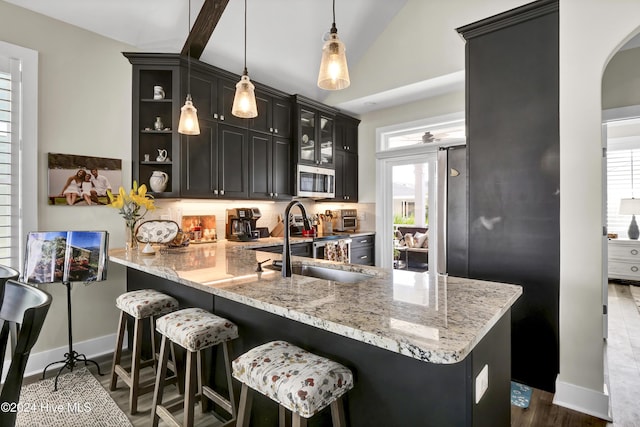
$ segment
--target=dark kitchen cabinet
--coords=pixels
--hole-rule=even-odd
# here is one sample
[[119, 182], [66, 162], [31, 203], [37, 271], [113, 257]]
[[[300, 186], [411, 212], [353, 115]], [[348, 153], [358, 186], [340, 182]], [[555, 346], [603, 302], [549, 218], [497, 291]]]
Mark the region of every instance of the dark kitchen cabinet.
[[181, 185], [180, 192], [182, 196], [191, 197], [212, 197], [214, 188], [217, 188], [217, 175], [218, 151], [216, 142], [217, 132], [217, 123], [210, 120], [199, 120], [200, 128], [200, 135], [181, 135], [181, 157], [182, 161], [181, 170]]
[[336, 150], [342, 150], [357, 153], [358, 149], [358, 127], [361, 120], [341, 114], [340, 113], [336, 118], [336, 134], [335, 138], [336, 142]]
[[[178, 196], [180, 187], [179, 174], [179, 136], [177, 129], [179, 118], [179, 106], [181, 94], [180, 81], [180, 59], [172, 56], [124, 53], [132, 65], [132, 177], [140, 184], [145, 184], [153, 196], [157, 198]], [[149, 179], [154, 171], [161, 171], [167, 174], [169, 178], [166, 190], [162, 192], [151, 192], [149, 184]], [[164, 98], [154, 100], [154, 86], [161, 86], [164, 92]], [[159, 150], [167, 150], [167, 161], [157, 161]], [[160, 131], [156, 129], [155, 124], [159, 117], [163, 125]]]
[[559, 369], [559, 301], [560, 259], [559, 140], [559, 1], [541, 0], [458, 29], [466, 41], [466, 107], [468, 182], [468, 275], [473, 278], [518, 284], [523, 287], [523, 294], [512, 308], [512, 379], [553, 393]]
[[340, 150], [336, 150], [335, 157], [335, 193], [334, 200], [339, 200], [347, 202], [358, 202], [358, 154]]
[[358, 142], [358, 127], [360, 120], [341, 114], [336, 117], [336, 138], [335, 161], [335, 195], [333, 199], [350, 202], [358, 202], [358, 156], [357, 152]]
[[249, 199], [258, 199], [290, 200], [292, 196], [292, 186], [291, 140], [282, 137], [258, 132], [249, 131]]
[[334, 167], [335, 147], [335, 118], [337, 111], [296, 94], [295, 98], [296, 104], [296, 118], [295, 122], [296, 132], [296, 145], [297, 159], [298, 163], [303, 164], [332, 168]]
[[[294, 256], [306, 257], [311, 258], [312, 256], [312, 243], [304, 242], [300, 243], [290, 243], [291, 255]], [[275, 246], [270, 246], [255, 248], [255, 250], [272, 253], [276, 253], [283, 254], [283, 245], [277, 245]]]
[[224, 124], [200, 120], [201, 134], [196, 136], [182, 136], [182, 159], [181, 196], [203, 198], [247, 199], [248, 194], [248, 137], [247, 130]]
[[351, 263], [354, 264], [375, 266], [375, 233], [359, 236], [352, 237], [351, 248]]
[[[190, 84], [190, 89], [194, 106], [196, 107], [199, 120], [211, 120], [241, 127], [246, 127], [248, 124], [248, 120], [234, 116], [231, 114], [235, 92], [235, 86], [236, 82], [229, 76], [222, 77], [210, 70], [202, 69], [198, 66], [196, 69], [191, 71]], [[188, 83], [188, 73], [183, 70], [184, 88], [184, 93], [186, 97]]]
[[291, 120], [292, 116], [292, 104], [291, 97], [287, 96], [275, 96], [263, 90], [255, 90], [258, 113], [258, 117], [249, 119], [249, 129], [253, 131], [266, 133], [285, 138], [291, 138], [292, 132]]
[[217, 192], [214, 187], [214, 194], [220, 197], [246, 199], [248, 195], [248, 134], [247, 130], [224, 124], [218, 124], [217, 140], [218, 148], [218, 173]]

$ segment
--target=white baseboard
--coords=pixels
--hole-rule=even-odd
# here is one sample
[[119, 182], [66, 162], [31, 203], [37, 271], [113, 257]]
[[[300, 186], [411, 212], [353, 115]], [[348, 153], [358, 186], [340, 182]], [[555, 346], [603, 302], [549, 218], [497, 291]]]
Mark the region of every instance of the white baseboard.
[[600, 392], [582, 387], [572, 384], [560, 381], [556, 379], [556, 391], [553, 400], [553, 404], [594, 416], [607, 421], [612, 421], [610, 406], [610, 397], [605, 386], [604, 392]]
[[[116, 334], [111, 334], [80, 342], [73, 342], [73, 350], [80, 354], [84, 354], [89, 360], [106, 354], [113, 353]], [[25, 371], [24, 377], [41, 374], [46, 366], [50, 363], [64, 359], [64, 355], [68, 352], [68, 345], [65, 346], [36, 353], [32, 353], [29, 357]], [[6, 359], [4, 363], [2, 378], [5, 378], [10, 366], [10, 359]], [[51, 365], [48, 371], [53, 370], [54, 372], [62, 367], [62, 364]], [[127, 331], [125, 331], [125, 336], [123, 342], [123, 348], [127, 348]], [[79, 362], [80, 367], [84, 366], [83, 362]]]

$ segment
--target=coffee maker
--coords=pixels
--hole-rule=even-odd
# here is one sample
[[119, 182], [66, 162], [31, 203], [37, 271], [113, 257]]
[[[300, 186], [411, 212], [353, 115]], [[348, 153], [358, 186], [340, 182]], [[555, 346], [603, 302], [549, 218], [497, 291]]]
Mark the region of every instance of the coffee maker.
[[227, 210], [227, 239], [235, 241], [256, 241], [259, 237], [259, 232], [256, 225], [257, 220], [261, 217], [261, 213], [259, 209], [254, 207], [255, 208], [237, 208], [234, 210]]

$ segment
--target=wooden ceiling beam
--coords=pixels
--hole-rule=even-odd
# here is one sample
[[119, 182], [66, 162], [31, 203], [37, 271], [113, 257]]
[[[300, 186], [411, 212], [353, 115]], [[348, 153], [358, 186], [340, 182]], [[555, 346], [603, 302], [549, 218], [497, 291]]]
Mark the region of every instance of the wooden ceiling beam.
[[205, 1], [191, 29], [181, 52], [182, 55], [190, 55], [192, 58], [199, 59], [224, 11], [227, 5], [229, 0], [205, 0]]

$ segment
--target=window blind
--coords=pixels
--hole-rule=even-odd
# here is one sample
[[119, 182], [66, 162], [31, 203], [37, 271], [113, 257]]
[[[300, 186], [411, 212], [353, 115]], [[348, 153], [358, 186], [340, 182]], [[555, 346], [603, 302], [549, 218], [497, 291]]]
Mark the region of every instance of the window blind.
[[16, 134], [18, 115], [17, 103], [19, 99], [19, 76], [14, 76], [20, 69], [14, 70], [11, 59], [0, 57], [0, 204], [0, 264], [7, 265], [19, 269], [20, 256], [19, 252], [20, 230], [19, 167], [19, 139]]
[[[607, 228], [609, 233], [616, 233], [622, 238], [626, 238], [631, 219], [630, 215], [619, 215], [620, 200], [623, 198], [640, 198], [640, 148], [634, 148], [632, 149], [608, 150], [607, 153]], [[640, 214], [637, 219], [640, 220]]]

